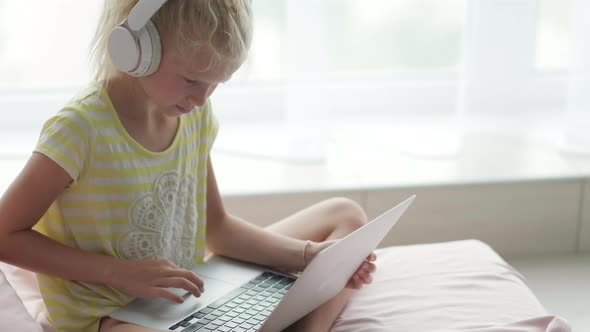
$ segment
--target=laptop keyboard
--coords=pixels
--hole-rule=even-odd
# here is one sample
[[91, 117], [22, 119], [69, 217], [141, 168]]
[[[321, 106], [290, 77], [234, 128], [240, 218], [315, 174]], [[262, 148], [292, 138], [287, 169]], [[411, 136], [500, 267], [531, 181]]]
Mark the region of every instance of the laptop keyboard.
[[206, 307], [201, 309], [170, 327], [169, 330], [187, 332], [197, 331], [201, 332], [210, 331], [233, 331], [237, 332], [252, 331], [257, 331], [292, 285], [295, 279], [270, 272], [264, 272], [248, 282]]

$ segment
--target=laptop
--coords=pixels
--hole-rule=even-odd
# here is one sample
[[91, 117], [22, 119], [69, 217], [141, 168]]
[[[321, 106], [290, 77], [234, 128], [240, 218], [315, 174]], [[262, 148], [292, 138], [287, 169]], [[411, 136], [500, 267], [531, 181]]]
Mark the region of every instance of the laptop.
[[198, 298], [184, 290], [174, 289], [177, 294], [182, 295], [185, 303], [177, 304], [165, 299], [138, 299], [112, 313], [111, 317], [122, 321], [160, 330], [189, 332], [200, 331], [253, 331], [274, 332], [282, 330], [337, 295], [367, 256], [373, 251], [414, 200], [414, 195], [317, 254], [299, 276], [277, 272], [265, 267], [217, 256], [213, 256], [204, 263], [195, 267], [193, 271], [203, 279], [206, 291]]

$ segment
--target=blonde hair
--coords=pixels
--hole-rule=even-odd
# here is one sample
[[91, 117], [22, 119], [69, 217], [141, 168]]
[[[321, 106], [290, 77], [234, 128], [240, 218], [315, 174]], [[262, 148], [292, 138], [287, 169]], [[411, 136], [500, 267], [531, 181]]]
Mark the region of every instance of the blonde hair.
[[[223, 61], [233, 61], [244, 62], [251, 43], [252, 28], [251, 15], [251, 0], [169, 0], [159, 9], [151, 19], [156, 26], [162, 39], [169, 38], [183, 55], [188, 55], [202, 47], [208, 47], [214, 52], [210, 65]], [[111, 30], [125, 19], [138, 0], [105, 0], [104, 8], [91, 47], [91, 59], [94, 71], [94, 80], [107, 82], [120, 73], [114, 66], [111, 61], [108, 50], [108, 40]]]

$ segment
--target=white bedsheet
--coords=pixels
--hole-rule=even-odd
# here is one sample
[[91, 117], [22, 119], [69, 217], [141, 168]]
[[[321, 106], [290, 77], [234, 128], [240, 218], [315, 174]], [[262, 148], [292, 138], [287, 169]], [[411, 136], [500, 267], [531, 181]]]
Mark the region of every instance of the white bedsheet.
[[[378, 270], [373, 283], [354, 293], [347, 305], [333, 327], [333, 332], [384, 331], [466, 331], [489, 332], [565, 332], [571, 330], [566, 321], [547, 312], [527, 286], [524, 278], [501, 258], [489, 246], [475, 240], [385, 248], [378, 250]], [[0, 263], [0, 331], [52, 331], [46, 321], [46, 312], [39, 294], [37, 284], [32, 273]]]

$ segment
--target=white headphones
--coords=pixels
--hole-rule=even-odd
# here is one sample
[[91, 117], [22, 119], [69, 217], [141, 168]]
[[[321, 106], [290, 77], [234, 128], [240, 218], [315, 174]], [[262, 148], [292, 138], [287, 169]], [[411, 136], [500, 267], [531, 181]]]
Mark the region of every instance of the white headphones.
[[108, 45], [109, 52], [112, 62], [116, 68], [135, 77], [146, 76], [151, 74], [156, 71], [160, 63], [161, 55], [161, 43], [158, 31], [151, 20], [152, 17], [167, 0], [139, 0], [137, 4], [133, 7], [127, 18], [120, 24], [112, 30], [109, 36]]

